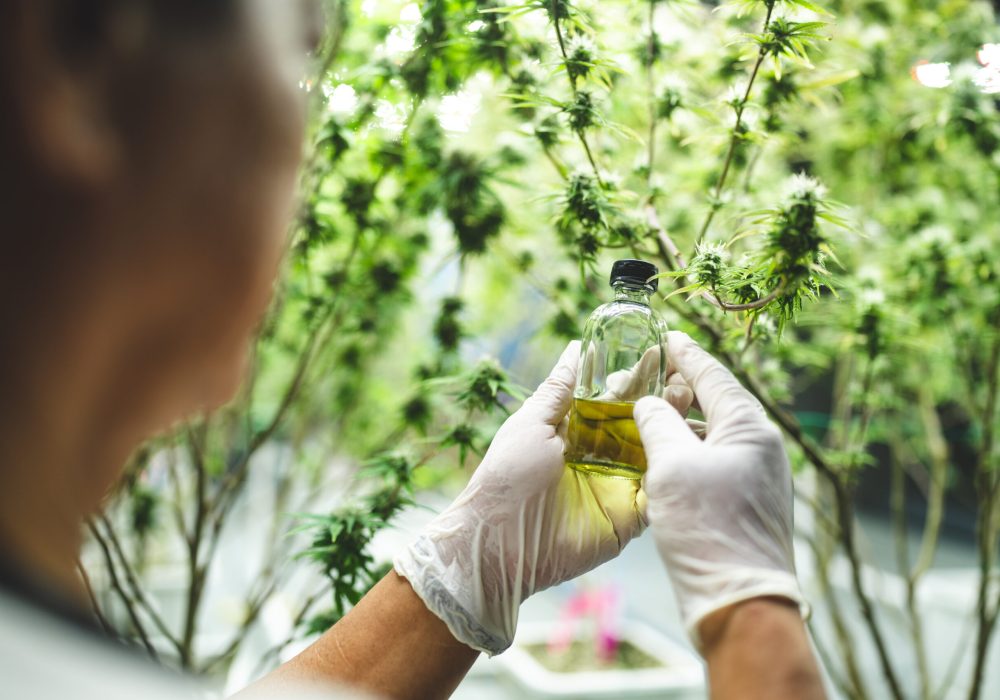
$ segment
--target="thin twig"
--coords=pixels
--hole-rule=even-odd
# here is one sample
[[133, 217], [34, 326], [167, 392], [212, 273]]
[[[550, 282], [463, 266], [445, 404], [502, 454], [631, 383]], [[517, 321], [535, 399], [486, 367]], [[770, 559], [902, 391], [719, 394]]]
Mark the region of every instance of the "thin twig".
[[841, 543], [850, 566], [851, 584], [867, 629], [876, 649], [880, 666], [892, 697], [896, 700], [903, 700], [904, 696], [880, 625], [877, 620], [871, 600], [865, 589], [862, 574], [862, 563], [856, 546], [852, 495], [836, 468], [824, 458], [820, 447], [804, 432], [796, 419], [770, 398], [765, 388], [729, 353], [722, 346], [722, 333], [708, 320], [692, 307], [678, 306], [678, 311], [706, 333], [724, 361], [743, 384], [759, 401], [767, 413], [799, 448], [818, 473], [825, 478], [833, 491], [835, 510], [841, 533]]
[[926, 655], [923, 642], [923, 630], [922, 621], [916, 607], [917, 578], [910, 574], [911, 570], [908, 530], [906, 520], [906, 474], [899, 451], [892, 444], [891, 457], [891, 475], [890, 500], [897, 569], [906, 579], [906, 613], [911, 633], [911, 639], [917, 664], [921, 696], [921, 700], [929, 700], [930, 686]]
[[131, 566], [112, 524], [105, 514], [100, 514], [98, 517], [105, 529], [104, 533], [113, 551], [117, 556], [126, 581], [136, 602], [151, 620], [157, 629], [176, 649], [180, 654], [180, 643], [171, 632], [159, 614], [146, 597], [137, 576]]
[[117, 632], [104, 615], [100, 605], [96, 597], [88, 574], [82, 562], [78, 558], [76, 564], [93, 612], [104, 633], [110, 638], [118, 638]]
[[855, 700], [856, 696], [848, 681], [840, 672], [836, 665], [835, 658], [827, 648], [825, 643], [819, 634], [813, 618], [808, 621], [807, 623], [813, 643], [822, 665], [835, 686], [843, 696]]
[[993, 450], [997, 416], [998, 391], [1000, 382], [1000, 332], [996, 331], [1000, 316], [999, 309], [995, 314], [991, 325], [994, 335], [986, 363], [986, 396], [981, 416], [982, 435], [977, 463], [976, 475], [978, 511], [977, 518], [977, 541], [979, 554], [980, 581], [978, 586], [976, 612], [978, 623], [974, 666], [969, 686], [969, 700], [976, 700], [980, 697], [985, 669], [985, 662], [1000, 607], [997, 602], [992, 601], [990, 592], [997, 545], [997, 480], [992, 468]]
[[659, 254], [669, 269], [676, 271], [685, 268], [686, 264], [683, 255], [676, 244], [665, 229], [660, 220], [654, 204], [650, 200], [645, 208], [647, 222], [656, 234], [655, 241]]
[[782, 280], [778, 287], [766, 296], [751, 302], [734, 304], [722, 300], [718, 293], [713, 290], [712, 294], [706, 296], [713, 304], [724, 311], [733, 312], [742, 312], [762, 309], [780, 297], [787, 290], [787, 284], [785, 280]]
[[648, 5], [648, 30], [649, 34], [647, 46], [646, 67], [648, 98], [649, 123], [647, 141], [647, 190], [652, 192], [653, 186], [653, 176], [656, 158], [657, 116], [657, 100], [655, 86], [654, 63], [654, 54], [656, 50], [657, 40], [655, 29], [656, 8], [657, 4], [656, 0], [649, 0]]
[[209, 507], [207, 491], [208, 474], [204, 451], [207, 432], [207, 421], [202, 421], [199, 425], [187, 428], [185, 432], [185, 441], [195, 474], [195, 517], [188, 541], [188, 580], [187, 597], [179, 650], [181, 667], [189, 670], [193, 664], [194, 642], [198, 612], [202, 601], [207, 564], [203, 564], [200, 557]]
[[[552, 20], [567, 76], [574, 99], [579, 93], [577, 82], [569, 64], [569, 58], [558, 14], [558, 0], [551, 0], [552, 8]], [[589, 143], [583, 130], [574, 130], [582, 146], [599, 185], [604, 189], [604, 181]]]
[[[820, 546], [820, 537], [809, 537], [808, 542], [816, 560], [816, 573], [823, 597], [826, 601], [835, 638], [846, 676], [840, 679], [843, 685], [838, 684], [844, 694], [851, 700], [864, 700], [867, 696], [862, 676], [859, 669], [853, 644], [845, 621], [830, 580], [829, 565], [832, 552], [829, 548]], [[827, 668], [833, 678], [834, 666], [827, 662]]]
[[113, 557], [106, 542], [92, 522], [88, 526], [103, 555], [112, 587], [124, 606], [137, 636], [151, 658], [158, 661], [160, 657], [152, 644], [136, 609], [136, 604], [130, 597], [119, 579]]
[[[744, 111], [750, 99], [753, 87], [762, 65], [767, 55], [766, 49], [762, 46], [759, 51], [743, 96], [735, 108], [736, 119], [723, 167], [715, 186], [711, 204], [697, 239], [699, 243], [704, 240], [717, 210], [720, 205], [720, 199], [727, 180], [736, 151], [742, 136], [740, 132]], [[775, 4], [775, 0], [768, 0], [763, 29], [765, 33], [768, 29]]]

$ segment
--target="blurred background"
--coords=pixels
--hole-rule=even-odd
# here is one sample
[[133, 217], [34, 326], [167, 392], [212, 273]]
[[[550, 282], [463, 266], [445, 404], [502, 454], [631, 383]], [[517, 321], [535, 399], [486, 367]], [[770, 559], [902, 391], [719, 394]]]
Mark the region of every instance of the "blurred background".
[[[992, 642], [998, 614], [1000, 295], [1000, 31], [990, 2], [897, 0], [739, 0], [735, 2], [579, 0], [430, 0], [419, 2], [326, 0], [326, 37], [301, 85], [312, 106], [301, 197], [284, 276], [254, 352], [252, 377], [232, 406], [153, 442], [137, 455], [104, 514], [93, 519], [83, 565], [102, 624], [168, 663], [206, 675], [220, 690], [237, 688], [287, 658], [342, 616], [386, 570], [392, 556], [467, 480], [500, 423], [547, 372], [594, 307], [611, 298], [606, 277], [618, 257], [648, 258], [666, 272], [656, 303], [671, 327], [689, 332], [729, 364], [785, 431], [797, 476], [798, 566], [813, 611], [809, 622], [835, 698], [976, 698], [1000, 694], [1000, 652]], [[515, 650], [477, 665], [457, 697], [705, 697], [700, 668], [677, 620], [667, 578], [649, 538], [641, 538], [615, 563], [527, 602]]]

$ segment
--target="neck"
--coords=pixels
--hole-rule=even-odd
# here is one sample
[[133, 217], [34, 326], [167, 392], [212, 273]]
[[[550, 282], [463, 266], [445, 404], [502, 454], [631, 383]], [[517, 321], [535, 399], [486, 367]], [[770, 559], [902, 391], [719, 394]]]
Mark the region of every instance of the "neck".
[[88, 337], [76, 330], [89, 324], [63, 299], [51, 292], [36, 303], [25, 303], [22, 310], [8, 297], [0, 315], [5, 324], [0, 362], [0, 384], [5, 388], [0, 400], [0, 554], [29, 579], [36, 579], [70, 597], [80, 599], [81, 586], [76, 571], [83, 521], [96, 509], [113, 478], [103, 466], [111, 456], [105, 448], [110, 427], [100, 412], [96, 387], [107, 373], [92, 359], [97, 353]]
[[82, 514], [75, 513], [67, 500], [68, 483], [60, 480], [56, 471], [28, 467], [28, 461], [8, 462], [17, 466], [4, 470], [0, 479], [0, 555], [27, 578], [43, 582], [68, 597], [82, 601], [82, 588], [75, 569], [80, 546]]
[[650, 292], [646, 287], [641, 287], [622, 284], [619, 284], [614, 286], [615, 301], [626, 301], [644, 305], [648, 305]]

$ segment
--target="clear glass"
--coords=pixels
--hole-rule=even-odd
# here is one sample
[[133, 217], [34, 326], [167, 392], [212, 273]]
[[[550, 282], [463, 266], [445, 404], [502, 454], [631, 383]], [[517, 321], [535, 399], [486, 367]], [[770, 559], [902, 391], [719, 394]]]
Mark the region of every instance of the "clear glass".
[[595, 310], [585, 326], [580, 367], [567, 433], [565, 458], [568, 466], [579, 471], [617, 478], [641, 479], [646, 469], [646, 459], [633, 417], [633, 405], [639, 399], [648, 395], [662, 395], [666, 378], [667, 358], [667, 326], [649, 304], [652, 287], [619, 282], [614, 285], [615, 300]]

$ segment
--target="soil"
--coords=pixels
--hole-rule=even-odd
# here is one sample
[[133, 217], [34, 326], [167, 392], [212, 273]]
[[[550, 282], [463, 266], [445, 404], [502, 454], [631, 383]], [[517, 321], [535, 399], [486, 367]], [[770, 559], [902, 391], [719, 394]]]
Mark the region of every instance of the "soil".
[[547, 644], [536, 644], [528, 645], [524, 648], [547, 670], [559, 673], [610, 670], [633, 670], [663, 667], [663, 663], [627, 641], [620, 642], [615, 659], [607, 661], [598, 657], [592, 640], [580, 640], [572, 643], [568, 649], [559, 653], [550, 653]]

